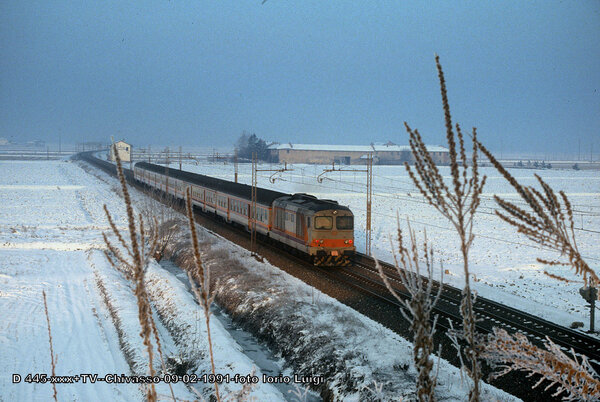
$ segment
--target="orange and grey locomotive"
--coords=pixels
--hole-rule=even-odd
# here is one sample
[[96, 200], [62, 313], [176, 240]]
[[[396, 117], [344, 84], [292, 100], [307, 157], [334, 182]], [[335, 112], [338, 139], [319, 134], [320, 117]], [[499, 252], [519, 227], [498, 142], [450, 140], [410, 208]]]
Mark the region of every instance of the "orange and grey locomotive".
[[301, 251], [312, 257], [315, 265], [349, 265], [349, 258], [355, 252], [353, 232], [353, 215], [349, 208], [338, 204], [338, 202], [331, 200], [320, 200], [313, 196], [305, 194], [294, 194], [278, 198], [273, 201], [273, 207], [274, 221], [269, 235], [278, 241]]

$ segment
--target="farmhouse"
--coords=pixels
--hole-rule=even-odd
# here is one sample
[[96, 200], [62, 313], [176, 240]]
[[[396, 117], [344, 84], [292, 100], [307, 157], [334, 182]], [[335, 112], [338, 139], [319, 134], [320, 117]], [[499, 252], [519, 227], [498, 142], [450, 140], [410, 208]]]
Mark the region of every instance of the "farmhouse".
[[[319, 164], [329, 164], [333, 163], [351, 165], [365, 163], [369, 153], [373, 155], [374, 164], [389, 165], [402, 164], [406, 162], [413, 163], [413, 159], [410, 147], [398, 145], [389, 142], [385, 144], [357, 145], [333, 145], [311, 144], [273, 144], [269, 146], [271, 162], [277, 162]], [[449, 164], [449, 149], [439, 146], [427, 146], [436, 164]]]
[[[131, 162], [131, 152], [132, 148], [131, 145], [121, 140], [115, 143], [119, 157], [120, 157], [121, 161], [126, 162]], [[109, 155], [109, 159], [112, 161], [116, 160], [113, 149], [111, 144]]]

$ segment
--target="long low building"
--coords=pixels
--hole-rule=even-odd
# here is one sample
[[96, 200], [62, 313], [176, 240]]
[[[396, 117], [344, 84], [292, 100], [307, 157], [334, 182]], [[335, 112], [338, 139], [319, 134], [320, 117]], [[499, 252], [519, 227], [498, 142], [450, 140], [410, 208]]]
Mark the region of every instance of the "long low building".
[[[275, 162], [319, 164], [329, 164], [333, 163], [350, 165], [357, 164], [365, 164], [368, 154], [372, 154], [374, 164], [391, 165], [414, 162], [410, 147], [393, 144], [352, 145], [295, 144], [288, 143], [286, 144], [273, 144], [269, 146], [271, 161]], [[449, 164], [449, 149], [439, 146], [427, 146], [436, 164]]]

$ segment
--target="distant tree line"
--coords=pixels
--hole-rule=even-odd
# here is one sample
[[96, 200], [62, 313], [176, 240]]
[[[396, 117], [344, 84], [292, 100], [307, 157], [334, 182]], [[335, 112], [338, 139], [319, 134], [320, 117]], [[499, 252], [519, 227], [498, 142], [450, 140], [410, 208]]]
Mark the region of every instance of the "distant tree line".
[[264, 140], [260, 138], [255, 134], [249, 134], [248, 132], [244, 131], [235, 143], [239, 159], [240, 158], [245, 159], [252, 159], [252, 154], [256, 153], [258, 159], [265, 161], [269, 159], [269, 152], [267, 144]]

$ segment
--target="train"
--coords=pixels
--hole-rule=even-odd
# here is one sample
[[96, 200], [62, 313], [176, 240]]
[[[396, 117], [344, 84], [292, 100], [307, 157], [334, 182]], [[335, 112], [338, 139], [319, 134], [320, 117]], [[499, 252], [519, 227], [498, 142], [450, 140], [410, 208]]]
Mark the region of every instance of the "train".
[[[268, 239], [302, 254], [317, 266], [349, 266], [355, 252], [354, 237], [354, 217], [350, 209], [333, 200], [323, 199], [304, 193], [288, 194], [262, 188], [256, 188], [256, 232]], [[228, 223], [241, 225], [250, 231], [253, 224], [252, 187], [246, 184], [236, 183], [212, 177], [171, 168], [146, 162], [137, 162], [133, 169], [134, 180], [141, 184], [166, 193], [178, 199], [185, 199], [187, 189], [190, 189], [193, 205], [206, 213], [212, 213], [222, 218]]]

